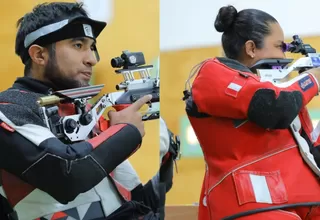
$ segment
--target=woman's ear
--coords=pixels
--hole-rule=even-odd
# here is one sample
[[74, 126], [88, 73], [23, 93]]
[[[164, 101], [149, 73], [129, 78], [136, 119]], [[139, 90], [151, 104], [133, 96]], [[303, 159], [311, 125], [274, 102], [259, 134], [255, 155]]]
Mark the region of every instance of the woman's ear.
[[248, 40], [245, 44], [245, 54], [248, 56], [253, 59], [255, 58], [256, 47], [255, 43], [251, 40]]

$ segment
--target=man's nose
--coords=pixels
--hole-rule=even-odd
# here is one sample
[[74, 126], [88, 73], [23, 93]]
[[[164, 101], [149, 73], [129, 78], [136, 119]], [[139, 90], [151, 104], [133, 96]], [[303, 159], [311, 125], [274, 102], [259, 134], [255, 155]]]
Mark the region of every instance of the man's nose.
[[85, 58], [84, 63], [86, 66], [95, 66], [97, 63], [98, 62], [96, 56], [95, 57], [94, 52], [95, 51], [89, 50], [86, 54]]

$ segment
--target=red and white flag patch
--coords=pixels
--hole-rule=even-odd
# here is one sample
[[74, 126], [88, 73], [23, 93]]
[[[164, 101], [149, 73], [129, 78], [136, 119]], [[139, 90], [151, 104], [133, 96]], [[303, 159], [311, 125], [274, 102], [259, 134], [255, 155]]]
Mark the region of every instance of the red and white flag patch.
[[241, 172], [234, 173], [233, 176], [235, 183], [238, 199], [240, 205], [251, 202], [260, 203], [275, 204], [279, 204], [287, 202], [288, 200], [285, 186], [280, 175], [280, 172], [277, 171], [273, 172], [261, 172], [239, 171]]
[[239, 76], [236, 76], [233, 81], [229, 84], [225, 91], [226, 94], [231, 96], [233, 97], [237, 97], [237, 96], [239, 92], [243, 87], [245, 84], [247, 79], [243, 77]]

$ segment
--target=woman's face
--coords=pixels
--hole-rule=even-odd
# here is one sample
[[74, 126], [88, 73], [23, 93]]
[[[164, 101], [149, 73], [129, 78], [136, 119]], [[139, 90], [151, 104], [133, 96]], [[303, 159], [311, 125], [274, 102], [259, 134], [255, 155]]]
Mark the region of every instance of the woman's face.
[[249, 64], [251, 64], [248, 66], [251, 66], [260, 60], [265, 59], [276, 58], [280, 59], [285, 58], [285, 54], [283, 50], [284, 36], [283, 31], [279, 24], [277, 23], [270, 23], [269, 26], [271, 31], [269, 35], [264, 38], [264, 43], [262, 48], [258, 49], [254, 47], [250, 49], [246, 49], [247, 54], [250, 60]]

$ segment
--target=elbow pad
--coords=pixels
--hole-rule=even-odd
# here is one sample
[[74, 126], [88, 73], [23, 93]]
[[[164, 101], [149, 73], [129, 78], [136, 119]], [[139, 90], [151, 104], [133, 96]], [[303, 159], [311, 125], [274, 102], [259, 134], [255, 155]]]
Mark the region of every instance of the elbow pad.
[[248, 119], [253, 122], [262, 127], [268, 129], [287, 129], [300, 111], [303, 105], [303, 98], [301, 92], [297, 91], [289, 92], [281, 91], [277, 97], [274, 90], [270, 89], [259, 89], [253, 96], [248, 109]]

